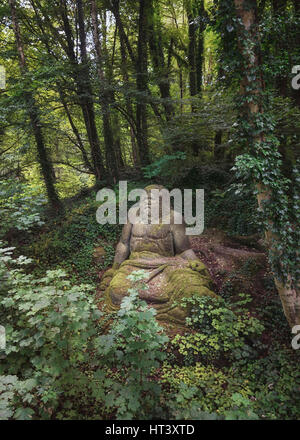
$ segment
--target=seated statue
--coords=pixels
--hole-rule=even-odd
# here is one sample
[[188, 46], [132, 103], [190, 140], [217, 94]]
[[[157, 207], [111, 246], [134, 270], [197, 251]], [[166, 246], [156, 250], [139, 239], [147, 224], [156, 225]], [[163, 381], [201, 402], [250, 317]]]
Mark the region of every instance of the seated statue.
[[[193, 295], [216, 296], [212, 291], [212, 283], [207, 268], [197, 257], [191, 248], [189, 239], [185, 232], [185, 224], [180, 213], [170, 209], [170, 224], [163, 224], [162, 212], [159, 206], [159, 224], [132, 224], [128, 222], [123, 228], [121, 238], [117, 246], [113, 267], [105, 273], [100, 286], [100, 290], [105, 291], [105, 302], [109, 311], [117, 311], [122, 300], [128, 294], [131, 284], [127, 277], [134, 271], [144, 269], [149, 275], [147, 279], [148, 289], [141, 292], [140, 297], [157, 310], [157, 319], [163, 321], [184, 324], [189, 310], [180, 306], [181, 300]], [[164, 187], [157, 185], [152, 185], [145, 188], [148, 195], [148, 207], [157, 202], [151, 196], [151, 189], [160, 189]], [[179, 224], [178, 218], [181, 217], [181, 224]]]

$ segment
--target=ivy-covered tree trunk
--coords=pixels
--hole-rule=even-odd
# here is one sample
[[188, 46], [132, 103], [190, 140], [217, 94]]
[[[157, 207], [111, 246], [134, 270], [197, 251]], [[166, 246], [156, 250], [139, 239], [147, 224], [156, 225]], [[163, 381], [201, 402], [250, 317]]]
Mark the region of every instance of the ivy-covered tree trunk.
[[[41, 126], [42, 125], [40, 119], [38, 106], [32, 92], [28, 89], [24, 91], [24, 98], [26, 103], [28, 115], [30, 119], [37, 149], [37, 156], [41, 171], [45, 184], [49, 202], [54, 210], [57, 211], [62, 210], [62, 205], [60, 201], [54, 185], [55, 175], [53, 167], [47, 151]], [[16, 4], [15, 0], [9, 0], [12, 21], [16, 44], [19, 56], [19, 63], [21, 72], [24, 77], [28, 74], [28, 70], [19, 23], [17, 13]]]
[[278, 151], [278, 143], [271, 133], [264, 113], [263, 86], [259, 54], [260, 44], [257, 16], [257, 5], [256, 0], [234, 0], [237, 15], [241, 23], [238, 27], [238, 46], [241, 53], [243, 77], [241, 85], [241, 102], [239, 107], [240, 115], [244, 121], [243, 136], [247, 140], [249, 147], [249, 154], [243, 159], [239, 159], [242, 166], [252, 174], [257, 192], [257, 199], [259, 208], [263, 215], [266, 242], [269, 248], [269, 254], [274, 276], [275, 284], [281, 299], [284, 312], [290, 326], [292, 327], [300, 323], [300, 298], [299, 281], [295, 275], [294, 266], [298, 258], [297, 244], [292, 242], [293, 230], [297, 226], [291, 224], [287, 218], [287, 187], [283, 182], [283, 177], [280, 170], [281, 162]]

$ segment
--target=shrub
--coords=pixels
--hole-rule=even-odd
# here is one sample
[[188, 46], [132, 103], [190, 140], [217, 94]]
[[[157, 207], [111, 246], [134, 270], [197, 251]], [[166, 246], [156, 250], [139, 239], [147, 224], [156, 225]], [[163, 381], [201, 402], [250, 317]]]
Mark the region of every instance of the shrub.
[[44, 224], [43, 213], [43, 208], [46, 203], [46, 199], [44, 195], [40, 194], [39, 189], [35, 187], [10, 180], [0, 182], [0, 222], [1, 226], [0, 233], [0, 237], [4, 237], [12, 228], [21, 231], [27, 231], [35, 226], [40, 226]]
[[100, 388], [101, 397], [105, 399], [105, 403], [108, 410], [115, 411], [118, 418], [127, 419], [149, 417], [153, 416], [154, 411], [159, 411], [159, 400], [161, 389], [160, 385], [150, 376], [166, 357], [163, 349], [168, 339], [155, 319], [156, 311], [138, 297], [140, 291], [147, 289], [147, 285], [142, 280], [147, 276], [144, 271], [134, 271], [128, 278], [132, 281], [133, 286], [129, 291], [129, 295], [123, 299], [117, 318], [108, 334], [98, 337], [98, 353], [102, 358], [102, 362], [122, 372], [122, 377], [117, 380], [108, 379], [101, 370], [96, 376], [104, 384]]
[[247, 358], [255, 356], [256, 352], [251, 342], [261, 334], [264, 328], [262, 324], [255, 318], [241, 308], [245, 300], [242, 300], [229, 307], [222, 298], [199, 297], [196, 296], [183, 300], [183, 307], [190, 307], [190, 315], [185, 321], [192, 331], [183, 335], [177, 334], [172, 341], [172, 343], [184, 357], [185, 364], [193, 364], [197, 359], [206, 362], [226, 359], [230, 360]]
[[[96, 327], [95, 322], [101, 314], [93, 302], [93, 298], [89, 293], [92, 287], [88, 285], [71, 286], [69, 281], [65, 279], [66, 274], [62, 270], [48, 271], [45, 277], [38, 279], [29, 274], [25, 274], [19, 266], [31, 262], [23, 256], [13, 260], [12, 254], [13, 248], [1, 249], [0, 266], [0, 279], [1, 283], [0, 298], [0, 321], [6, 331], [6, 346], [0, 368], [0, 372], [2, 376], [2, 385], [6, 383], [7, 393], [14, 393], [9, 401], [15, 402], [14, 418], [17, 410], [30, 407], [33, 411], [26, 414], [47, 417], [46, 407], [53, 412], [57, 409], [62, 397], [67, 400], [82, 392], [86, 387], [92, 386], [82, 367], [84, 363], [90, 362], [92, 358], [93, 340], [96, 334]], [[20, 381], [10, 380], [12, 375], [17, 375]], [[25, 396], [21, 388], [25, 387], [29, 389]]]

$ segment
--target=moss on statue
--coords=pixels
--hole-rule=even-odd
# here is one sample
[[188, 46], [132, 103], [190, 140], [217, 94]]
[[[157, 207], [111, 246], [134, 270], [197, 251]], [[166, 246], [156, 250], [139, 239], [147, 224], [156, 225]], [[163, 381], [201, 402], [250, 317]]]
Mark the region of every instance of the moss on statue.
[[186, 261], [180, 258], [166, 258], [152, 252], [146, 251], [138, 253], [136, 252], [132, 253], [129, 259], [124, 261], [116, 272], [111, 280], [109, 285], [105, 292], [105, 301], [109, 312], [117, 311], [123, 298], [128, 295], [128, 290], [132, 287], [128, 275], [139, 269], [143, 269], [149, 274], [149, 278], [147, 282], [149, 289], [140, 293], [140, 297], [157, 310], [157, 319], [161, 321], [184, 324], [185, 320], [189, 313], [189, 309], [181, 307], [181, 300], [195, 295], [216, 297], [212, 290], [211, 281], [207, 270], [204, 264], [199, 261]]

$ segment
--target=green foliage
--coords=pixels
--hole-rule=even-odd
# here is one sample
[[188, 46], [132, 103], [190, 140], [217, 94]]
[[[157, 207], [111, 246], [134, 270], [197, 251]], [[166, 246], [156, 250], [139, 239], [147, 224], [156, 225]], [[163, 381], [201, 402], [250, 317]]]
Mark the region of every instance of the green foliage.
[[203, 365], [198, 362], [195, 366], [189, 367], [173, 367], [168, 364], [164, 365], [162, 373], [162, 382], [168, 385], [169, 389], [170, 402], [168, 403], [171, 414], [176, 415], [176, 418], [193, 419], [236, 419], [259, 419], [258, 415], [254, 411], [254, 401], [250, 399], [252, 391], [247, 380], [242, 383], [234, 379], [234, 371], [221, 371], [213, 367]]
[[143, 168], [144, 177], [148, 179], [159, 177], [158, 176], [166, 178], [174, 175], [174, 172], [178, 166], [178, 161], [182, 161], [186, 158], [186, 154], [180, 151], [171, 155], [166, 155], [166, 154], [156, 161], [148, 166]]
[[[65, 217], [50, 219], [41, 235], [33, 237], [29, 244], [24, 246], [22, 250], [24, 254], [28, 255], [35, 260], [39, 268], [43, 271], [49, 267], [54, 268], [60, 267], [66, 270], [70, 279], [74, 282], [78, 282], [83, 281], [91, 283], [95, 282], [97, 274], [101, 269], [105, 269], [112, 263], [114, 251], [112, 243], [116, 243], [117, 235], [121, 229], [119, 225], [101, 225], [96, 222], [96, 211], [98, 206], [95, 200], [95, 196], [93, 193], [90, 197], [86, 197], [66, 212]], [[100, 262], [95, 261], [93, 255], [94, 249], [101, 245], [105, 251], [104, 259]]]
[[23, 381], [19, 380], [17, 376], [5, 375], [7, 376], [0, 376], [0, 420], [16, 419], [17, 420], [30, 420], [34, 414], [34, 410], [26, 405], [30, 405], [36, 398], [33, 393], [36, 386], [36, 381], [32, 379], [27, 379]]
[[[47, 418], [47, 407], [53, 412], [57, 407], [61, 398], [66, 398], [77, 394], [84, 389], [88, 390], [89, 382], [82, 368], [82, 364], [88, 361], [91, 356], [92, 342], [96, 334], [96, 327], [95, 322], [101, 314], [93, 302], [93, 297], [89, 294], [92, 288], [88, 285], [71, 286], [69, 281], [65, 279], [65, 274], [62, 270], [48, 271], [45, 277], [37, 279], [30, 274], [26, 274], [18, 266], [30, 263], [25, 257], [13, 258], [11, 248], [1, 249], [0, 268], [1, 289], [0, 294], [0, 321], [6, 330], [6, 348], [1, 362], [0, 373], [3, 375], [11, 394], [6, 396], [15, 403], [15, 409], [14, 418], [23, 418], [27, 414]], [[10, 383], [5, 377], [16, 374], [25, 380]], [[26, 410], [30, 407], [33, 411]]]
[[187, 366], [181, 367], [172, 365], [165, 363], [162, 369], [162, 382], [168, 391], [168, 403], [171, 413], [178, 416], [185, 416], [183, 418], [198, 417], [198, 413], [219, 414], [230, 408], [230, 396], [233, 389], [238, 390], [239, 386], [237, 384], [228, 390], [228, 377], [221, 371], [211, 366], [207, 366], [197, 363], [193, 366]]
[[0, 221], [1, 225], [0, 234], [2, 238], [10, 231], [14, 229], [20, 231], [27, 231], [36, 226], [40, 226], [44, 224], [43, 208], [45, 205], [46, 199], [40, 192], [38, 187], [34, 187], [30, 185], [10, 180], [0, 181]]
[[105, 377], [103, 373], [96, 373], [96, 378], [104, 380], [101, 389], [101, 395], [106, 394], [105, 404], [108, 409], [116, 412], [117, 418], [126, 419], [149, 417], [159, 410], [159, 398], [161, 391], [160, 385], [151, 376], [165, 358], [164, 347], [168, 339], [155, 319], [156, 312], [153, 308], [149, 308], [145, 302], [140, 300], [138, 296], [140, 291], [147, 290], [147, 286], [143, 281], [147, 276], [144, 270], [133, 272], [128, 278], [133, 282], [133, 287], [128, 291], [129, 295], [123, 299], [118, 316], [108, 334], [101, 336], [97, 339], [98, 349], [98, 354], [103, 357], [103, 362], [113, 368], [117, 367], [122, 373], [121, 381], [113, 381]]
[[257, 415], [253, 410], [253, 402], [252, 402], [247, 398], [238, 393], [234, 393], [231, 398], [232, 400], [234, 405], [232, 409], [225, 412], [225, 419], [228, 420], [256, 420], [260, 418]]
[[260, 230], [257, 212], [257, 203], [253, 194], [253, 186], [251, 185], [247, 186], [240, 183], [236, 183], [231, 185], [224, 190], [218, 190], [212, 191], [206, 199], [205, 211], [206, 213], [206, 221], [209, 226], [217, 227], [225, 230], [232, 235], [250, 235]]
[[244, 304], [244, 297], [229, 307], [224, 300], [220, 298], [200, 297], [194, 297], [183, 300], [183, 306], [190, 308], [190, 315], [186, 320], [187, 325], [193, 329], [198, 330], [181, 335], [176, 335], [172, 343], [184, 357], [184, 362], [189, 365], [200, 359], [204, 363], [225, 359], [235, 360], [240, 359], [251, 358], [256, 354], [256, 350], [252, 347], [254, 340], [260, 335], [264, 328], [259, 321], [241, 308]]
[[300, 379], [298, 366], [299, 356], [291, 350], [277, 344], [270, 343], [270, 352], [262, 357], [254, 359], [246, 358], [244, 362], [236, 361], [229, 367], [224, 366], [220, 367], [198, 363], [192, 366], [182, 366], [165, 363], [162, 369], [161, 378], [164, 389], [163, 397], [169, 410], [168, 416], [174, 416], [180, 419], [208, 419], [212, 418], [232, 420], [243, 419], [299, 419], [299, 401], [300, 397], [298, 387]]

